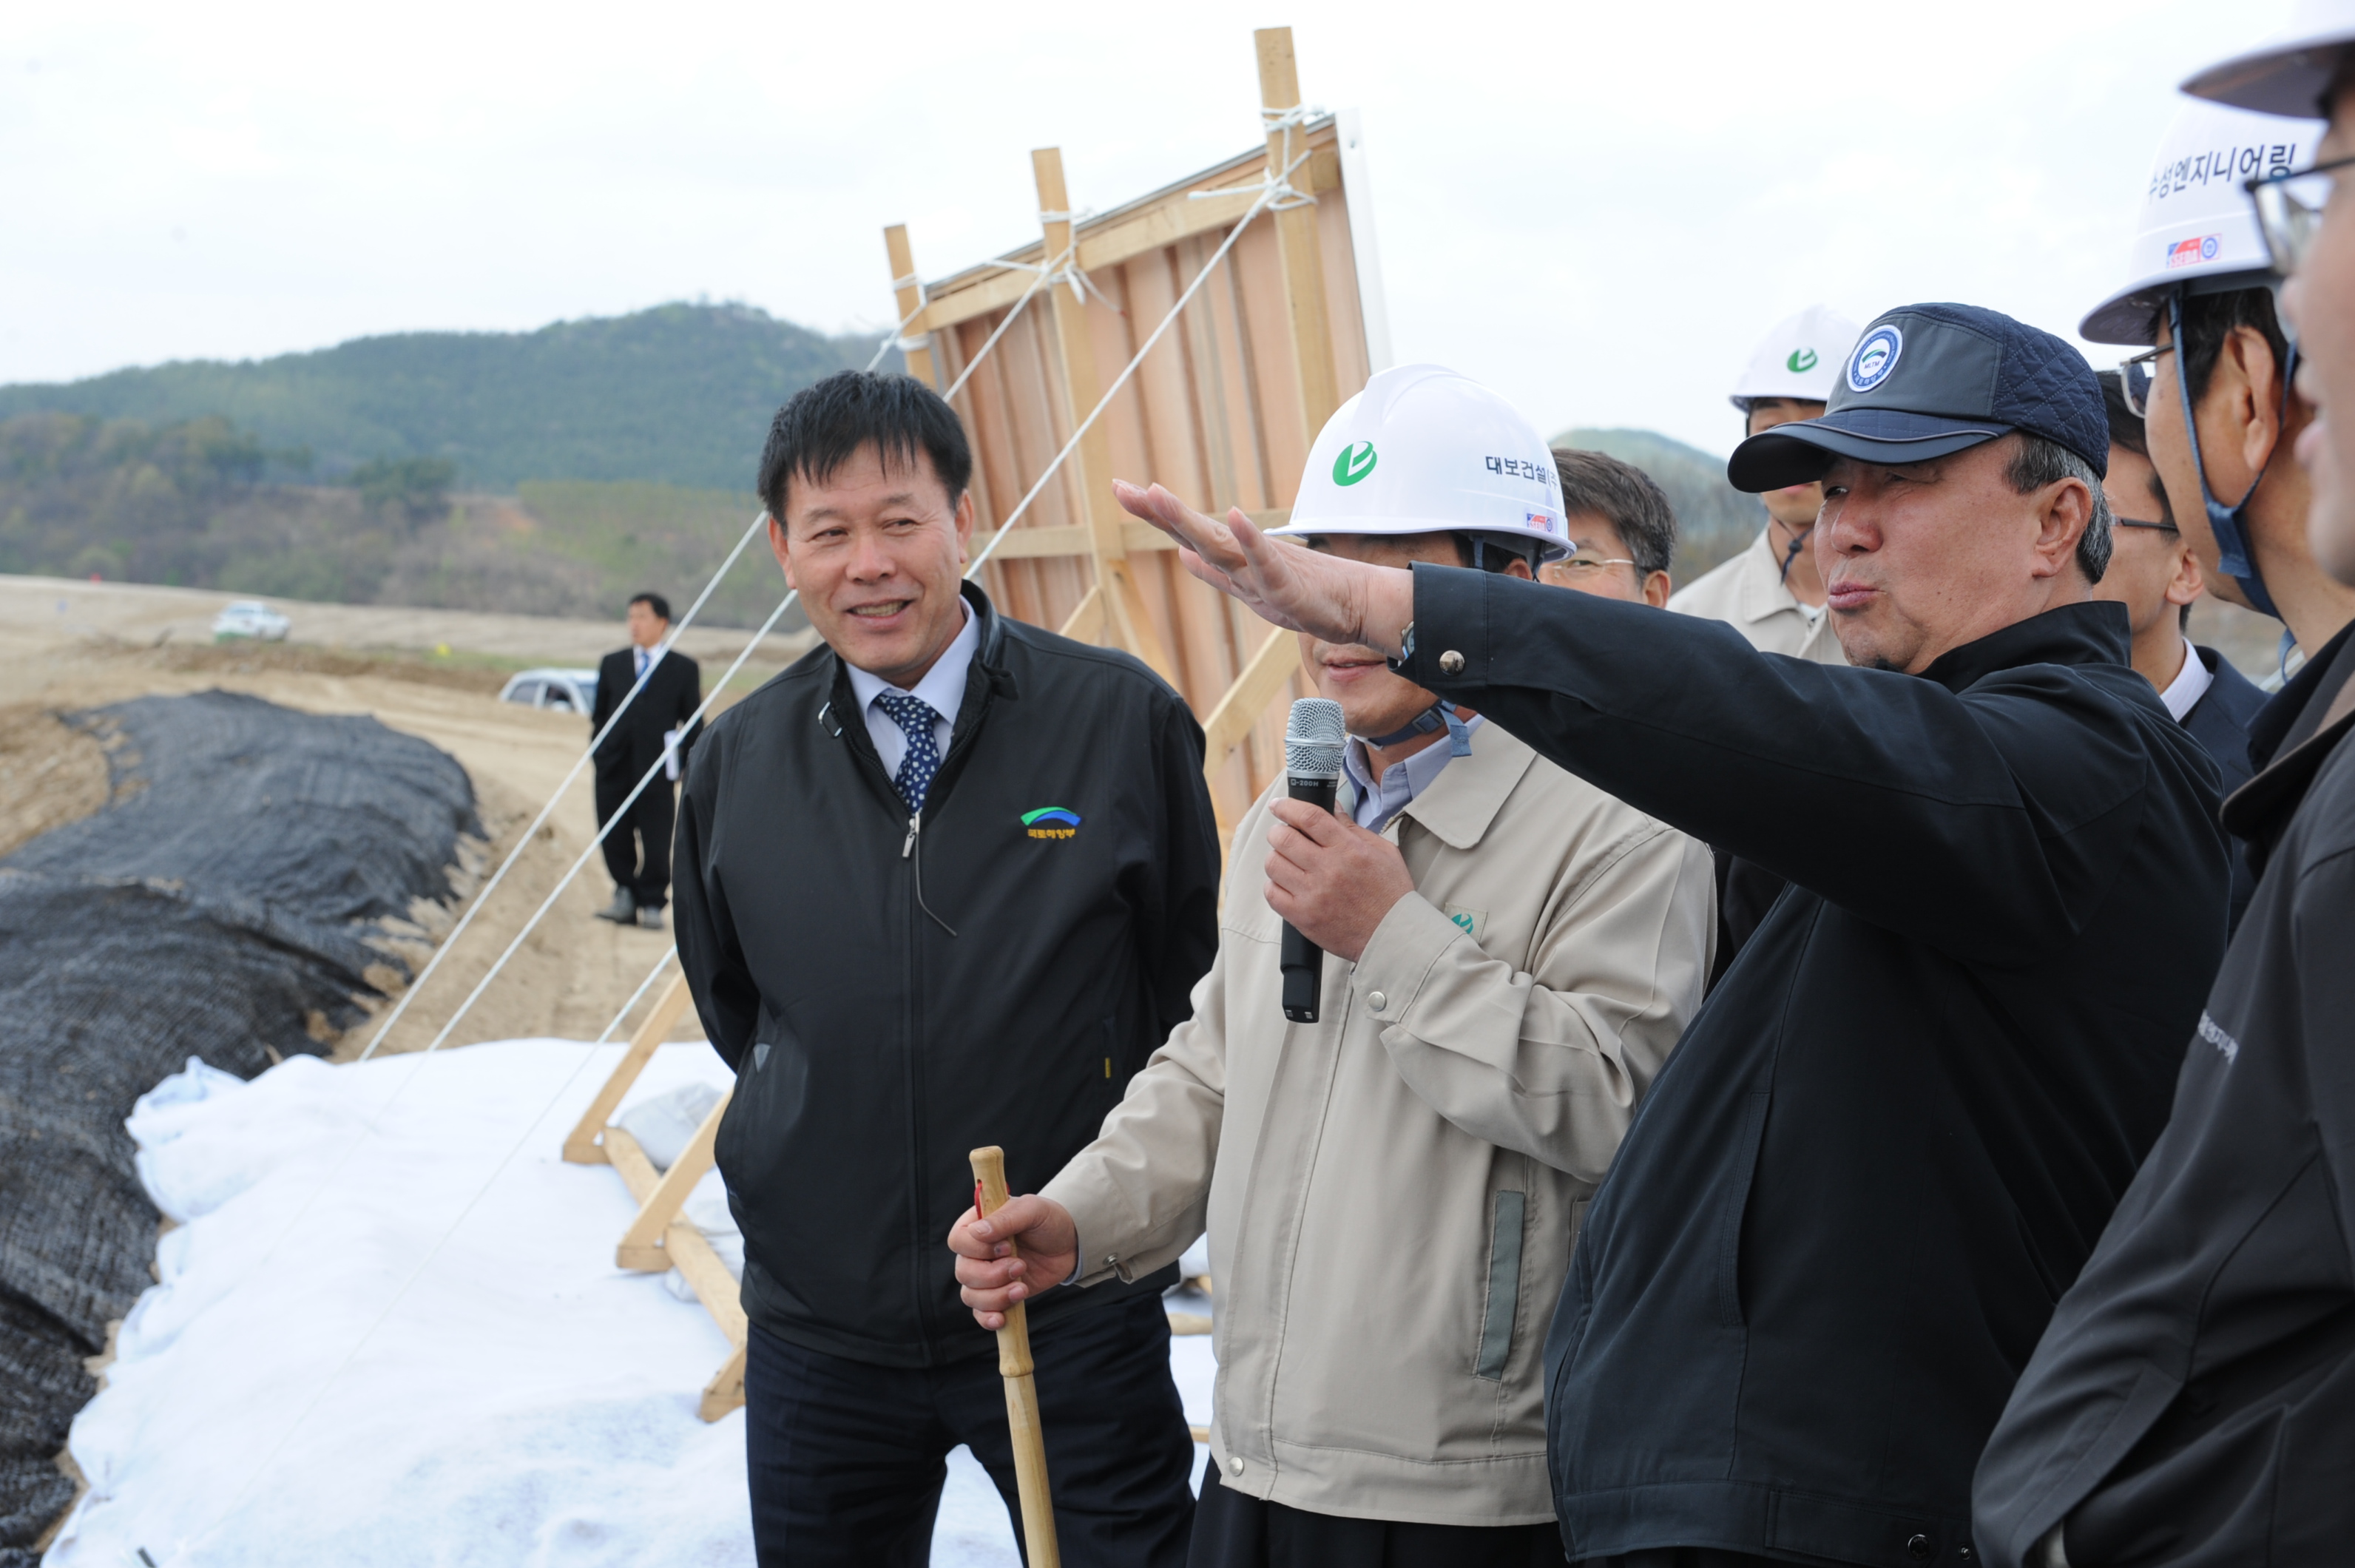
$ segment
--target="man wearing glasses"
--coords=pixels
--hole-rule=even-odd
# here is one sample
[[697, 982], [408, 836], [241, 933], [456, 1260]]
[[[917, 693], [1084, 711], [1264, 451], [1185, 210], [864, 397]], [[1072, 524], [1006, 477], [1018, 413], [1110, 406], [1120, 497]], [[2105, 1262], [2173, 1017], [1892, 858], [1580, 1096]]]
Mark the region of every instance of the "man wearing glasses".
[[1592, 594], [1659, 607], [1667, 604], [1673, 586], [1669, 568], [1676, 543], [1677, 521], [1667, 497], [1649, 476], [1633, 465], [1598, 452], [1557, 448], [1551, 453], [1561, 482], [1571, 550], [1566, 558], [1540, 565], [1539, 581]]
[[[2121, 374], [2115, 370], [2099, 373], [2109, 419], [2110, 452], [2104, 486], [2116, 532], [2111, 562], [2091, 596], [2125, 606], [2132, 627], [2131, 663], [2157, 691], [2171, 715], [2199, 741], [2217, 765], [2226, 796], [2250, 779], [2249, 726], [2266, 701], [2265, 695], [2216, 650], [2193, 645], [2186, 635], [2191, 604], [2203, 593], [2205, 579], [2196, 552], [2177, 528], [2162, 485], [2148, 456], [2144, 421], [2132, 412], [2123, 394]], [[2230, 926], [2235, 930], [2255, 885], [2243, 854], [2232, 857]]]
[[[2313, 472], [2315, 505], [2291, 533], [2252, 526], [2246, 566], [2310, 656], [2252, 727], [2254, 777], [2225, 803], [2224, 824], [2244, 840], [2260, 880], [2184, 1057], [2172, 1117], [2052, 1318], [1983, 1456], [1974, 1488], [1974, 1541], [1993, 1568], [2060, 1564], [2339, 1562], [2355, 1534], [2355, 1492], [2346, 1485], [2346, 1456], [2355, 1450], [2355, 656], [2344, 627], [2355, 552], [2340, 477], [2346, 453], [2322, 415], [2355, 370], [2355, 238], [2332, 188], [2355, 151], [2355, 3], [2304, 5], [2287, 38], [2195, 76], [2186, 90], [2247, 110], [2283, 116], [2328, 112], [2330, 130], [2309, 156], [2248, 178], [2273, 269], [2292, 278], [2283, 302], [2302, 357], [2297, 458]], [[2195, 357], [2203, 339], [2179, 297], [2160, 349], [2179, 342]], [[2221, 539], [2260, 509], [2209, 505]], [[2172, 355], [2161, 352], [2151, 397], [2164, 410]], [[2214, 363], [2262, 342], [2232, 328]], [[2154, 412], [2148, 426], [2155, 454], [2167, 421]]]

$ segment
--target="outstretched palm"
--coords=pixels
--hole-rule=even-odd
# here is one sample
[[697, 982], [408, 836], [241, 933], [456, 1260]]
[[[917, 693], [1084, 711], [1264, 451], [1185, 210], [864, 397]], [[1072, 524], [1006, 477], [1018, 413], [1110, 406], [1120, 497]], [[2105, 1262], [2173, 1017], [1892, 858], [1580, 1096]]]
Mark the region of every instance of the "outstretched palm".
[[1264, 537], [1238, 508], [1222, 524], [1191, 509], [1158, 484], [1145, 488], [1115, 480], [1114, 496], [1126, 511], [1172, 537], [1180, 545], [1180, 559], [1190, 573], [1235, 598], [1274, 624], [1338, 644], [1359, 644], [1394, 655], [1399, 651], [1400, 633], [1412, 613], [1412, 582], [1406, 572], [1285, 546]]

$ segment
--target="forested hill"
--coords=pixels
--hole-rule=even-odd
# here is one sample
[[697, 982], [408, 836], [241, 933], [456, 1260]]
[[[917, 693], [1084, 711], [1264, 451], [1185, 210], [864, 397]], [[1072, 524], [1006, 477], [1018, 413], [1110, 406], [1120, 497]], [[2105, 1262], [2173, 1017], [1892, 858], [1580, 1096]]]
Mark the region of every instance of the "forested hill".
[[418, 332], [357, 339], [324, 350], [239, 363], [191, 361], [116, 372], [71, 383], [0, 386], [0, 418], [46, 410], [137, 421], [152, 427], [219, 415], [259, 441], [275, 471], [334, 480], [373, 460], [421, 458], [450, 462], [462, 489], [510, 492], [527, 479], [634, 480], [749, 494], [760, 447], [773, 411], [795, 390], [835, 370], [866, 365], [876, 339], [823, 336], [745, 305], [672, 304], [622, 317], [581, 319], [520, 334]]

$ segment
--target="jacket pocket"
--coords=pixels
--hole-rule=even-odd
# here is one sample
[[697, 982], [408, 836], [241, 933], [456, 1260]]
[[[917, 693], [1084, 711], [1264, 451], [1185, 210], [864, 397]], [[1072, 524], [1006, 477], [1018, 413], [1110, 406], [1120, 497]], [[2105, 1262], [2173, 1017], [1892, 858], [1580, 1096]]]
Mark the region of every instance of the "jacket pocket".
[[1501, 1381], [1508, 1360], [1516, 1320], [1521, 1270], [1527, 1197], [1522, 1191], [1500, 1190], [1494, 1194], [1487, 1296], [1482, 1330], [1474, 1370], [1476, 1378]]
[[1742, 1112], [1738, 1151], [1732, 1167], [1739, 1185], [1721, 1211], [1718, 1272], [1720, 1317], [1724, 1327], [1739, 1329], [1746, 1327], [1740, 1289], [1741, 1235], [1754, 1179], [1770, 1095], [1765, 1091], [1750, 1093]]
[[788, 1143], [801, 1118], [807, 1099], [810, 1065], [807, 1053], [794, 1032], [779, 1021], [762, 1019], [762, 1035], [747, 1053], [715, 1141], [715, 1155], [725, 1181], [737, 1192], [762, 1190], [782, 1174], [789, 1154]]

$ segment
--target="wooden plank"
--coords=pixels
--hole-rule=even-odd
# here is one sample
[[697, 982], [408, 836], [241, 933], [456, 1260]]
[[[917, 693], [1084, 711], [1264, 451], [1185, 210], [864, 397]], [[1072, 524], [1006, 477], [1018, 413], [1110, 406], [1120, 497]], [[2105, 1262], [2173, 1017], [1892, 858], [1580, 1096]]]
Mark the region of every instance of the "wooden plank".
[[992, 536], [976, 532], [970, 549], [976, 559], [986, 548], [992, 561], [1086, 555], [1093, 549], [1091, 531], [1082, 526], [1045, 527], [1035, 528], [1018, 525], [991, 549]]
[[[1257, 190], [1195, 200], [1193, 191], [1252, 185], [1265, 167], [1263, 155], [1256, 149], [1154, 194], [1081, 222], [1078, 261], [1090, 272], [1113, 267], [1196, 235], [1221, 232], [1249, 210]], [[910, 329], [938, 330], [1009, 307], [1026, 292], [1034, 274], [1022, 267], [1000, 267], [999, 261], [1043, 265], [1045, 248], [1027, 246], [932, 284], [927, 311]], [[1335, 126], [1329, 117], [1305, 127], [1310, 161], [1292, 176], [1295, 187], [1317, 196], [1341, 187], [1342, 172]]]
[[[913, 337], [924, 336], [929, 330], [918, 312], [924, 291], [917, 275], [905, 225], [891, 225], [884, 230], [895, 295], [895, 321], [906, 321], [902, 335]], [[928, 385], [938, 387], [932, 350], [927, 347], [904, 350], [906, 372]]]
[[[1316, 207], [1311, 204], [1280, 210], [1274, 216], [1303, 418], [1310, 443], [1338, 405]], [[1255, 34], [1263, 104], [1272, 110], [1292, 110], [1301, 103], [1291, 30], [1287, 27], [1259, 29]], [[1270, 176], [1281, 174], [1286, 161], [1305, 148], [1305, 138], [1298, 129], [1270, 131], [1267, 140]]]
[[660, 1175], [632, 1135], [623, 1127], [609, 1126], [603, 1147], [613, 1167], [623, 1179], [634, 1200], [642, 1205], [659, 1185]]
[[1092, 643], [1102, 632], [1106, 617], [1104, 597], [1100, 588], [1091, 588], [1076, 608], [1059, 628], [1059, 635], [1077, 641]]
[[1258, 721], [1288, 678], [1300, 667], [1296, 635], [1275, 627], [1272, 629], [1235, 682], [1203, 723], [1206, 741], [1206, 773], [1220, 768]]
[[708, 1423], [715, 1422], [745, 1403], [744, 1383], [746, 1350], [741, 1346], [715, 1374], [703, 1392], [698, 1409], [699, 1418]]
[[606, 1129], [612, 1115], [692, 998], [683, 975], [675, 976], [634, 1034], [620, 1061], [563, 1144], [562, 1158], [572, 1163], [601, 1163], [608, 1157], [596, 1140]]
[[640, 1272], [657, 1272], [675, 1265], [663, 1245], [664, 1234], [698, 1180], [713, 1167], [716, 1133], [729, 1103], [730, 1093], [723, 1093], [655, 1189], [645, 1197], [639, 1213], [623, 1234], [615, 1253], [619, 1267]]

